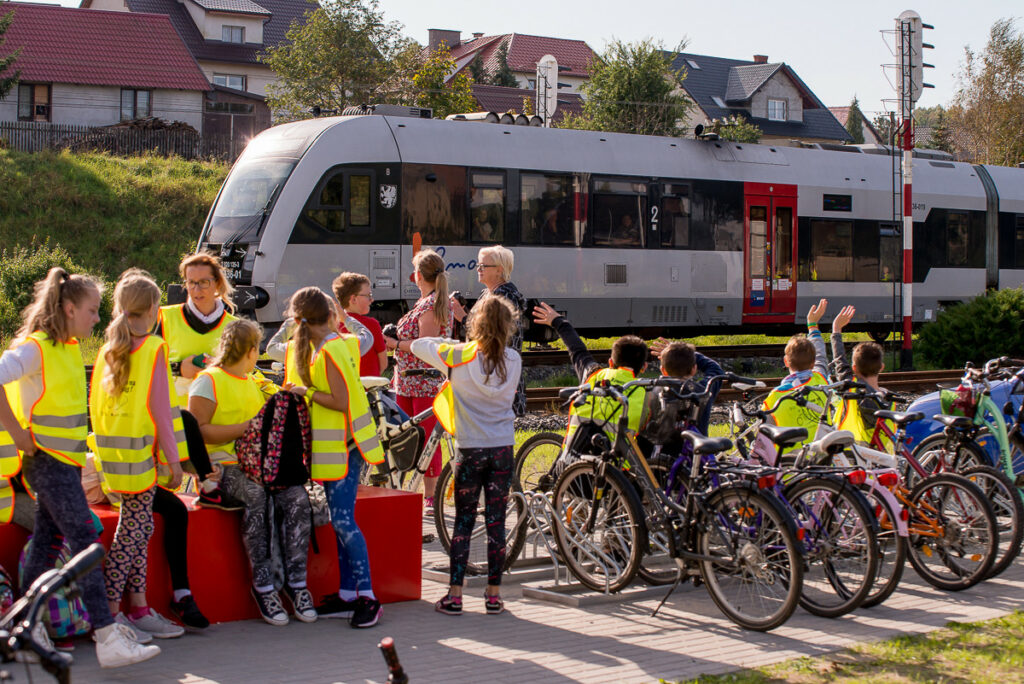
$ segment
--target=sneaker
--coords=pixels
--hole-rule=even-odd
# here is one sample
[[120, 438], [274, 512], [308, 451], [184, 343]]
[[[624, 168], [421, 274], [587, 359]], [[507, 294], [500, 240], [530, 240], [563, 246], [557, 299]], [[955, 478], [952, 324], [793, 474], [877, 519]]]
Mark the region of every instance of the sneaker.
[[176, 624], [149, 608], [146, 613], [136, 618], [129, 617], [130, 622], [138, 629], [142, 630], [150, 634], [155, 638], [165, 639], [168, 638], [176, 638], [182, 636], [185, 632], [184, 628]]
[[318, 616], [318, 612], [314, 605], [312, 596], [307, 588], [292, 589], [286, 586], [285, 592], [292, 604], [294, 614], [297, 619], [306, 623], [312, 623], [316, 621]]
[[354, 608], [350, 623], [353, 628], [368, 628], [376, 625], [379, 620], [382, 613], [381, 603], [377, 600], [366, 597], [358, 597], [354, 602]]
[[[38, 620], [30, 633], [34, 642], [45, 650], [52, 653], [55, 649], [54, 645], [49, 636], [44, 621]], [[15, 658], [16, 662], [30, 664], [39, 664], [39, 655], [29, 644], [24, 643], [22, 648], [16, 653]]]
[[485, 595], [485, 603], [486, 613], [494, 615], [504, 612], [504, 604], [500, 596], [492, 595]]
[[450, 615], [462, 615], [462, 597], [454, 597], [450, 595], [446, 595], [435, 603], [435, 611]]
[[351, 618], [355, 608], [356, 600], [347, 601], [342, 599], [336, 594], [326, 595], [316, 609], [317, 614], [321, 618]]
[[114, 616], [115, 622], [124, 626], [130, 630], [133, 640], [140, 644], [147, 644], [151, 642], [153, 638], [151, 634], [134, 625], [121, 611]]
[[135, 641], [131, 627], [119, 622], [116, 622], [95, 632], [96, 652], [97, 660], [102, 668], [112, 668], [124, 666], [144, 661], [156, 656], [162, 651], [157, 645], [143, 645]]
[[245, 509], [244, 504], [225, 492], [218, 486], [208, 492], [201, 489], [198, 496], [198, 505], [207, 508], [213, 508], [228, 511], [236, 511]]
[[287, 625], [289, 621], [287, 613], [284, 610], [278, 592], [274, 590], [266, 592], [259, 592], [253, 587], [251, 593], [256, 601], [262, 617], [267, 623], [276, 626], [282, 626]]
[[192, 595], [189, 594], [183, 597], [181, 601], [172, 601], [170, 605], [171, 612], [187, 627], [195, 629], [204, 629], [210, 626], [210, 621], [201, 613]]
[[424, 516], [433, 516], [434, 512], [434, 497], [425, 497], [424, 502]]

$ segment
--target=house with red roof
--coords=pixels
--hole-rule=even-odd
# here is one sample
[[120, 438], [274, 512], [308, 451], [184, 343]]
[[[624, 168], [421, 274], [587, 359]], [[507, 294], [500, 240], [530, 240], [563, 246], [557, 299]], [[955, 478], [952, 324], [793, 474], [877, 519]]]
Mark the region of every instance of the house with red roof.
[[166, 16], [102, 11], [15, 2], [0, 3], [0, 12], [14, 12], [13, 22], [7, 30], [0, 54], [21, 50], [14, 67], [21, 72], [19, 85], [0, 101], [0, 121], [29, 121], [96, 126], [111, 125], [120, 121], [152, 116], [171, 121], [182, 121], [202, 132], [204, 96], [211, 86]]

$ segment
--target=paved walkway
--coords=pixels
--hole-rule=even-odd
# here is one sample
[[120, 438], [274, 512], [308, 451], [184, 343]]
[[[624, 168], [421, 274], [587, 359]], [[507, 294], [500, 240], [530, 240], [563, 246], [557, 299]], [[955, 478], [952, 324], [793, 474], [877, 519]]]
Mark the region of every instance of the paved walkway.
[[[295, 622], [284, 628], [253, 621], [213, 626], [204, 633], [160, 643], [165, 652], [150, 662], [117, 670], [99, 670], [91, 645], [80, 643], [75, 654], [74, 682], [165, 682], [241, 684], [272, 682], [385, 682], [387, 672], [376, 645], [385, 635], [394, 637], [403, 664], [413, 682], [647, 682], [678, 679], [833, 651], [852, 643], [936, 629], [951, 621], [971, 621], [996, 617], [1024, 606], [1024, 561], [1020, 561], [998, 578], [961, 593], [941, 593], [921, 583], [909, 565], [900, 588], [885, 605], [834, 620], [813, 617], [800, 609], [786, 625], [768, 634], [745, 632], [721, 617], [704, 589], [680, 588], [655, 619], [649, 616], [661, 593], [629, 602], [612, 602], [573, 608], [522, 597], [517, 586], [506, 587], [508, 613], [498, 616], [484, 615], [480, 588], [467, 589], [466, 614], [456, 618], [435, 613], [430, 604], [444, 593], [444, 585], [424, 581], [424, 600], [386, 606], [380, 626], [367, 630], [352, 630], [345, 621], [324, 621], [310, 625]], [[25, 680], [23, 669], [15, 670], [16, 682]]]

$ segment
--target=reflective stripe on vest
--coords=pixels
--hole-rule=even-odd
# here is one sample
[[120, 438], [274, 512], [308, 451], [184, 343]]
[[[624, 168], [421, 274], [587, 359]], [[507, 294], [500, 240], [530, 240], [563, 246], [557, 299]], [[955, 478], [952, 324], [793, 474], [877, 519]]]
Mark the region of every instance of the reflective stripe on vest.
[[[185, 304], [162, 306], [158, 315], [163, 338], [168, 343], [168, 363], [178, 363], [187, 357], [199, 354], [215, 355], [223, 329], [228, 323], [237, 319], [237, 317], [225, 311], [216, 327], [203, 334], [198, 333], [189, 326], [185, 318], [184, 311]], [[180, 376], [175, 378], [175, 385], [179, 406], [187, 406], [189, 385], [191, 381]]]
[[21, 463], [20, 455], [14, 443], [13, 438], [8, 432], [0, 428], [0, 478], [5, 478], [14, 476], [20, 471]]
[[340, 480], [348, 474], [348, 454], [350, 445], [354, 443], [365, 461], [370, 464], [383, 463], [384, 456], [366, 395], [360, 380], [358, 338], [351, 335], [341, 335], [326, 342], [313, 359], [311, 377], [315, 391], [330, 393], [327, 371], [329, 362], [337, 368], [348, 390], [348, 410], [344, 412], [334, 411], [311, 401], [312, 446], [311, 477], [316, 480]]
[[[233, 375], [219, 367], [213, 367], [200, 372], [211, 377], [213, 382], [216, 407], [210, 423], [214, 425], [232, 425], [246, 422], [257, 416], [265, 402], [265, 397], [252, 377], [241, 377]], [[223, 444], [209, 445], [208, 450], [211, 454], [217, 450], [228, 454], [232, 457], [220, 462], [229, 464], [236, 463], [235, 454], [235, 441]]]
[[157, 368], [158, 356], [162, 350], [166, 359], [166, 344], [160, 337], [150, 335], [130, 354], [128, 379], [121, 394], [112, 395], [102, 386], [107, 367], [106, 355], [109, 345], [103, 345], [95, 361], [90, 394], [90, 410], [95, 438], [95, 459], [97, 470], [102, 471], [108, 491], [124, 493], [136, 493], [149, 490], [156, 483], [156, 461], [155, 456], [156, 426], [149, 409], [149, 402], [152, 379], [157, 372], [169, 373], [167, 367]]
[[[807, 442], [814, 439], [821, 413], [812, 406], [799, 406], [795, 401], [785, 401], [772, 415], [775, 424], [784, 427], [805, 427], [808, 432], [808, 438], [788, 448], [779, 448], [778, 454], [799, 450]], [[764, 410], [771, 410], [778, 404], [782, 397], [799, 388], [810, 385], [812, 386], [829, 384], [827, 379], [815, 370], [806, 382], [784, 391], [776, 389], [769, 393], [763, 404]], [[812, 392], [806, 396], [808, 402], [815, 404], [818, 408], [827, 407], [828, 398], [823, 392]]]
[[[443, 429], [450, 434], [455, 435], [455, 403], [454, 392], [449, 381], [446, 380], [435, 397], [432, 405], [434, 413]], [[442, 361], [451, 369], [468, 363], [475, 359], [478, 351], [478, 346], [475, 341], [464, 345], [452, 345], [445, 342], [438, 347], [438, 353]]]
[[[612, 421], [616, 423], [620, 415], [616, 412], [620, 405], [611, 397], [598, 397], [588, 396], [584, 405], [578, 408], [571, 406], [565, 444], [569, 444], [570, 439], [583, 421], [603, 422], [614, 416]], [[597, 370], [586, 379], [585, 384], [592, 387], [605, 380], [615, 385], [621, 386], [635, 379], [635, 373], [627, 368], [605, 368]], [[628, 400], [628, 429], [634, 432], [639, 429], [645, 403], [646, 391], [642, 388], [633, 388], [627, 396]], [[614, 432], [615, 424], [605, 427], [610, 437]]]
[[87, 425], [87, 392], [84, 365], [77, 340], [54, 345], [45, 333], [37, 331], [29, 335], [25, 343], [35, 343], [40, 351], [43, 390], [38, 400], [30, 407], [22, 406], [20, 387], [13, 392], [7, 392], [13, 410], [21, 425], [30, 428], [36, 447], [45, 451], [61, 462], [79, 467], [85, 464]]
[[11, 522], [13, 515], [15, 493], [8, 478], [0, 478], [0, 524], [5, 524]]

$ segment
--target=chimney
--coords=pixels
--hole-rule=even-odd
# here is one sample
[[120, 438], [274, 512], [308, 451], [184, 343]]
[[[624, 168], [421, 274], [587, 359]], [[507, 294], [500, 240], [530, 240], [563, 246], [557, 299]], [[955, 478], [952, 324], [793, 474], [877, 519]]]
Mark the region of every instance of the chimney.
[[760, 54], [753, 55], [753, 60], [755, 64], [767, 64], [768, 60], [768, 56]]
[[433, 52], [442, 42], [446, 43], [448, 47], [453, 49], [460, 44], [460, 40], [461, 32], [457, 30], [428, 29], [428, 45], [429, 51]]
[[482, 32], [475, 32], [471, 35], [473, 35], [473, 40], [476, 40], [482, 37], [483, 37], [484, 33]]

